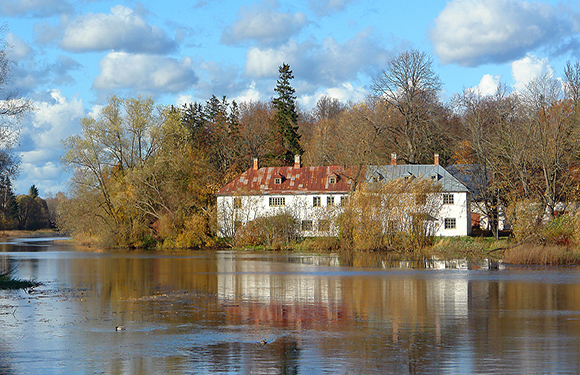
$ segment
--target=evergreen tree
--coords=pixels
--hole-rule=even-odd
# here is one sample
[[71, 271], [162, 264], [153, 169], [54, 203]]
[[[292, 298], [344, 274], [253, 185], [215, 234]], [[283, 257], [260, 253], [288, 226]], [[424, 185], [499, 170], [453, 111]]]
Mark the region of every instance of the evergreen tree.
[[35, 198], [39, 196], [39, 192], [37, 187], [34, 185], [32, 185], [29, 190], [29, 196], [32, 196], [30, 197]]
[[300, 136], [298, 133], [298, 116], [297, 112], [295, 91], [290, 82], [294, 77], [289, 65], [285, 63], [279, 67], [279, 76], [275, 90], [278, 96], [272, 99], [272, 102], [275, 112], [273, 120], [273, 130], [278, 134], [274, 134], [275, 144], [273, 148], [273, 159], [277, 159], [286, 165], [292, 165], [294, 159], [294, 155], [302, 155], [304, 152], [300, 143]]

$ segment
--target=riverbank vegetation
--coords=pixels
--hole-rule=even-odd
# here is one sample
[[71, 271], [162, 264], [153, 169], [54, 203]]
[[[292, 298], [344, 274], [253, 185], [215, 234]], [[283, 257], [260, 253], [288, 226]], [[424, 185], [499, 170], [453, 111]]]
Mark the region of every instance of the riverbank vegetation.
[[[435, 153], [440, 155], [441, 164], [476, 165], [474, 196], [495, 240], [499, 240], [499, 216], [504, 213], [512, 228], [512, 243], [548, 244], [568, 248], [577, 247], [580, 226], [575, 218], [580, 189], [580, 121], [578, 107], [580, 100], [580, 63], [568, 63], [562, 82], [551, 76], [537, 77], [523, 91], [511, 92], [502, 84], [494, 95], [484, 95], [473, 89], [466, 89], [447, 103], [440, 102], [441, 83], [433, 69], [431, 57], [419, 51], [407, 51], [395, 57], [375, 81], [372, 95], [359, 103], [343, 103], [331, 97], [321, 97], [311, 112], [302, 111], [294, 105], [294, 92], [289, 83], [293, 74], [285, 63], [281, 68], [275, 96], [271, 102], [236, 102], [214, 96], [204, 103], [191, 103], [179, 108], [159, 105], [150, 98], [123, 98], [111, 96], [100, 112], [81, 120], [82, 132], [62, 141], [67, 152], [63, 160], [73, 174], [70, 190], [58, 200], [58, 226], [78, 238], [107, 246], [171, 248], [176, 247], [199, 248], [224, 244], [216, 238], [215, 192], [235, 176], [249, 168], [253, 158], [258, 158], [263, 166], [292, 164], [291, 154], [300, 153], [306, 165], [338, 165], [351, 166], [388, 164], [393, 151], [403, 163], [430, 164]], [[427, 248], [437, 251], [457, 244], [434, 239], [423, 232], [426, 217], [406, 216], [412, 222], [403, 225], [404, 218], [393, 218], [386, 227], [377, 218], [385, 208], [391, 216], [395, 210], [372, 205], [360, 179], [352, 201], [366, 207], [352, 209], [347, 206], [340, 222], [337, 239], [323, 240], [332, 248], [381, 251], [416, 251]], [[281, 248], [298, 243], [296, 223], [291, 217], [257, 218], [240, 229], [230, 245]], [[465, 251], [488, 243], [475, 241], [461, 243]]]

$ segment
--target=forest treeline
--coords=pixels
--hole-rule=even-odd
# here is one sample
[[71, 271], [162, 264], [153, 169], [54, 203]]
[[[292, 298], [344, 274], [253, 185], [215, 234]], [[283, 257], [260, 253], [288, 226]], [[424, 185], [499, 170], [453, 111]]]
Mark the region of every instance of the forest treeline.
[[222, 186], [251, 166], [253, 158], [258, 158], [261, 166], [292, 165], [294, 154], [301, 154], [304, 165], [337, 165], [352, 166], [389, 164], [392, 153], [396, 153], [400, 163], [431, 164], [435, 153], [439, 153], [442, 164], [477, 165], [478, 174], [472, 177], [480, 180], [476, 194], [492, 224], [497, 227], [498, 206], [506, 207], [516, 235], [520, 239], [530, 238], [560, 213], [558, 202], [577, 202], [580, 189], [579, 167], [580, 123], [578, 108], [580, 101], [580, 64], [568, 62], [562, 80], [546, 75], [534, 78], [522, 92], [511, 92], [502, 84], [493, 95], [484, 95], [471, 88], [457, 94], [446, 104], [441, 101], [442, 82], [434, 70], [431, 57], [415, 49], [395, 56], [373, 82], [371, 93], [364, 101], [344, 103], [328, 96], [321, 97], [311, 111], [304, 111], [297, 107], [290, 66], [282, 64], [274, 98], [267, 102], [237, 102], [213, 95], [204, 103], [190, 103], [180, 108], [156, 104], [152, 98], [124, 98], [109, 96], [107, 105], [96, 115], [81, 119], [82, 132], [62, 141], [67, 151], [63, 161], [73, 174], [68, 192], [58, 200], [58, 226], [80, 239], [95, 240], [106, 246], [206, 247], [216, 244], [215, 194]]

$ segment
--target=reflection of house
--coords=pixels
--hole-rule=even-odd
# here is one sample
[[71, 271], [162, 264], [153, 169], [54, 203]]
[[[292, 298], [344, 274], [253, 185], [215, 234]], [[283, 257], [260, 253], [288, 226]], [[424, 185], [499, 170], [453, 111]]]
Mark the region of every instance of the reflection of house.
[[458, 236], [469, 235], [471, 232], [471, 219], [469, 201], [469, 192], [466, 186], [439, 164], [439, 157], [435, 154], [435, 163], [431, 165], [397, 165], [396, 160], [396, 154], [393, 154], [391, 164], [386, 166], [367, 166], [366, 177], [366, 181], [370, 183], [375, 182], [387, 182], [399, 179], [423, 178], [428, 179], [440, 185], [442, 189], [442, 204], [439, 210], [438, 217], [434, 218], [434, 234], [438, 236]]
[[266, 167], [258, 168], [258, 160], [254, 159], [254, 166], [223, 187], [217, 194], [218, 223], [221, 236], [229, 237], [233, 235], [237, 226], [242, 225], [259, 217], [275, 215], [279, 213], [288, 212], [300, 221], [302, 236], [327, 235], [336, 235], [336, 230], [333, 221], [336, 211], [334, 207], [340, 206], [352, 188], [353, 181], [346, 176], [342, 166], [329, 166], [301, 167], [300, 157], [296, 156], [294, 167]]

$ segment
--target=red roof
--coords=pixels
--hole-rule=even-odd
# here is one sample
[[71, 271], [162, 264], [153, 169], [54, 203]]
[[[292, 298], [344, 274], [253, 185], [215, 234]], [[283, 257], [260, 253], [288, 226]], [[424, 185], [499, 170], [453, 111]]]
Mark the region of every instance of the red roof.
[[[267, 167], [256, 169], [251, 168], [237, 177], [217, 192], [216, 195], [231, 195], [238, 194], [242, 195], [261, 194], [282, 194], [327, 193], [347, 193], [352, 190], [353, 180], [346, 175], [344, 167], [335, 165], [333, 166], [319, 166], [295, 168], [293, 167]], [[332, 176], [336, 177], [336, 182], [332, 185], [328, 179]], [[275, 184], [277, 176], [279, 179], [279, 184]]]

